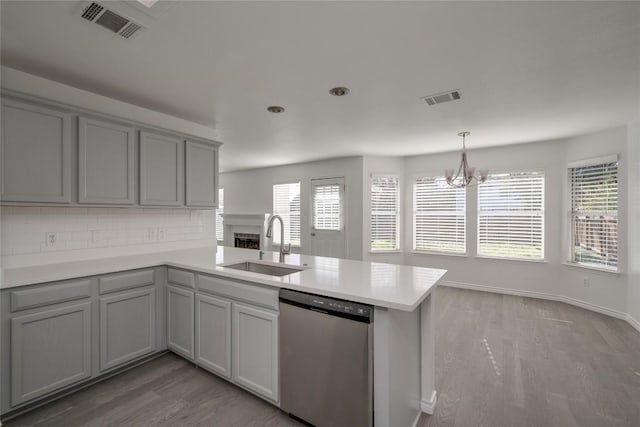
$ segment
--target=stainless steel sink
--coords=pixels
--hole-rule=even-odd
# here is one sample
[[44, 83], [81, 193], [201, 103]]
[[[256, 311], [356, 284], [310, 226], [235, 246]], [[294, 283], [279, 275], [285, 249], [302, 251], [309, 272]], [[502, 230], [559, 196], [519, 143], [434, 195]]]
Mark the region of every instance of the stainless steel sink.
[[223, 265], [223, 267], [244, 271], [280, 277], [305, 270], [303, 268], [279, 266], [268, 264], [259, 263], [248, 261], [227, 265]]

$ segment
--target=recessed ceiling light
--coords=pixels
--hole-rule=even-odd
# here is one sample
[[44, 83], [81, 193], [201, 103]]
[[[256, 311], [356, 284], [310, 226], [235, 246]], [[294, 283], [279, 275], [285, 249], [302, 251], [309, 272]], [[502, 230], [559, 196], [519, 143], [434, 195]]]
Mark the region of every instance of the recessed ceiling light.
[[336, 87], [329, 90], [329, 93], [334, 96], [344, 96], [350, 93], [350, 89], [349, 89], [345, 87]]
[[268, 108], [267, 106], [267, 111], [268, 111], [272, 113], [282, 113], [286, 110], [283, 107], [279, 106], [269, 106]]
[[150, 8], [159, 0], [136, 0], [140, 3], [149, 8]]

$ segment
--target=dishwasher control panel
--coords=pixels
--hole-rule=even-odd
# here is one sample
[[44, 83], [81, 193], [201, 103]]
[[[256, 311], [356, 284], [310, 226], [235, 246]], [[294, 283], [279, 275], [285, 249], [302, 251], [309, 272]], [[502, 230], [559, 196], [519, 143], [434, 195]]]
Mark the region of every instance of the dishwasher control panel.
[[339, 299], [283, 289], [280, 289], [280, 300], [284, 302], [292, 303], [296, 305], [307, 306], [311, 309], [316, 309], [316, 311], [324, 311], [333, 314], [341, 314], [371, 320], [373, 312], [373, 307], [369, 305]]

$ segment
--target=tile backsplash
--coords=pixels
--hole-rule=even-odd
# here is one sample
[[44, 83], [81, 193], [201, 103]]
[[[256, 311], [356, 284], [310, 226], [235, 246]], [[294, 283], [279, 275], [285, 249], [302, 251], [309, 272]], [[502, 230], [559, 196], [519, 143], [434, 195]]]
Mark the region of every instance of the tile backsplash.
[[109, 208], [55, 207], [11, 207], [2, 206], [1, 213], [2, 256], [13, 256], [43, 254], [53, 252], [148, 245], [156, 246], [173, 242], [201, 241], [215, 239], [215, 210], [180, 209]]

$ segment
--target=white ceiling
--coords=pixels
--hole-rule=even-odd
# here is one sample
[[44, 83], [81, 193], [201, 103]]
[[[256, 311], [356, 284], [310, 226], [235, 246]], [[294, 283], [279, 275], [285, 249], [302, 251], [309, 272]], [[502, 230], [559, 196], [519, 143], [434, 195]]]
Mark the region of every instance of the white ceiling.
[[[474, 148], [565, 137], [623, 124], [639, 116], [640, 107], [640, 2], [310, 2], [179, 2], [163, 6], [161, 1], [155, 17], [147, 17], [151, 28], [129, 42], [77, 17], [80, 1], [1, 1], [1, 63], [14, 68], [216, 128], [222, 146], [223, 171], [353, 155], [410, 155], [459, 149], [458, 131], [471, 130], [467, 146]], [[462, 100], [429, 108], [419, 97], [450, 89], [461, 89]], [[327, 90], [338, 85], [349, 86], [351, 94], [343, 99], [330, 96]], [[287, 111], [279, 116], [266, 112], [267, 105], [283, 105]]]

